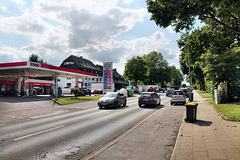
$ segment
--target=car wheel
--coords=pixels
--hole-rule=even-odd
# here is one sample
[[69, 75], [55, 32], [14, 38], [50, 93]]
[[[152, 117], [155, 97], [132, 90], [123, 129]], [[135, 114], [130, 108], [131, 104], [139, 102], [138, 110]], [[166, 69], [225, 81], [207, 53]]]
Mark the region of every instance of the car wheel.
[[173, 105], [173, 102], [171, 102], [171, 105]]
[[124, 106], [126, 106], [126, 102], [127, 104], [126, 99], [123, 105]]

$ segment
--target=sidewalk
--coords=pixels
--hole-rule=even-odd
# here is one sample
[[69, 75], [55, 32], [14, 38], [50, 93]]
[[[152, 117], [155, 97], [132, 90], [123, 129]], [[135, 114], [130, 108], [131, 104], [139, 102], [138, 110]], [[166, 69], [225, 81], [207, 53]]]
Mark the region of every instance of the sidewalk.
[[193, 123], [186, 123], [184, 120], [181, 126], [178, 135], [174, 150], [172, 154], [172, 160], [205, 160], [220, 160], [218, 159], [225, 160], [235, 160], [240, 159], [240, 122], [233, 122], [227, 121], [222, 119], [220, 114], [206, 101], [194, 90], [194, 100], [199, 104], [197, 108], [197, 120]]

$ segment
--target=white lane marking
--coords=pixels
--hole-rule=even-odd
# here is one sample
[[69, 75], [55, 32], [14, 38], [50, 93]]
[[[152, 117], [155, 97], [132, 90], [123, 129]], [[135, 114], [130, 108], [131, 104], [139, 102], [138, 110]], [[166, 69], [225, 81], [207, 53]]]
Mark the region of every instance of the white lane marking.
[[108, 114], [110, 112], [106, 112], [98, 114], [97, 114], [89, 118], [91, 118], [91, 119], [95, 118]]
[[31, 117], [30, 118], [34, 119], [46, 117], [60, 114], [66, 112], [66, 111], [61, 110], [63, 111], [58, 111], [54, 113], [46, 114], [37, 116]]
[[64, 125], [63, 125], [56, 127], [41, 131], [31, 134], [24, 136], [14, 139], [14, 141], [20, 140], [23, 139], [36, 135], [40, 134], [54, 130], [64, 127]]

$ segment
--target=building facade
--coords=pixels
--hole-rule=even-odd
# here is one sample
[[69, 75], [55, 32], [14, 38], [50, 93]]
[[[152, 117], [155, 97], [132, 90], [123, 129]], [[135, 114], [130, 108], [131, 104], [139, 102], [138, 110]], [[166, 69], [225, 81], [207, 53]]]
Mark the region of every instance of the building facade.
[[[89, 89], [100, 89], [100, 86], [102, 86], [101, 90], [102, 88], [103, 90], [103, 66], [98, 64], [96, 65], [91, 62], [91, 61], [80, 56], [80, 57], [72, 55], [71, 55], [63, 61], [60, 67], [72, 69], [86, 72], [91, 73], [97, 74], [99, 76], [95, 78], [82, 78], [80, 81], [80, 82], [82, 86], [81, 87]], [[113, 72], [113, 83], [115, 90], [118, 90], [122, 88], [127, 86], [129, 84], [124, 80], [123, 76], [118, 73], [116, 69], [114, 69]], [[67, 92], [68, 88], [73, 88], [72, 83], [73, 85], [74, 80], [61, 78], [60, 83], [63, 89], [63, 92]]]

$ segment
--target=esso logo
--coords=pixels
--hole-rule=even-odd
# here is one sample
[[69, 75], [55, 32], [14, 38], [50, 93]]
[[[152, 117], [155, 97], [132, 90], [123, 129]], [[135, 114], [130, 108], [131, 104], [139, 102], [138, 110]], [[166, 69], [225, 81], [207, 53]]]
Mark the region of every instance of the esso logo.
[[31, 62], [30, 65], [30, 66], [40, 68], [40, 64], [38, 63]]
[[104, 65], [105, 70], [106, 69], [110, 69], [111, 67], [112, 66], [108, 63]]

